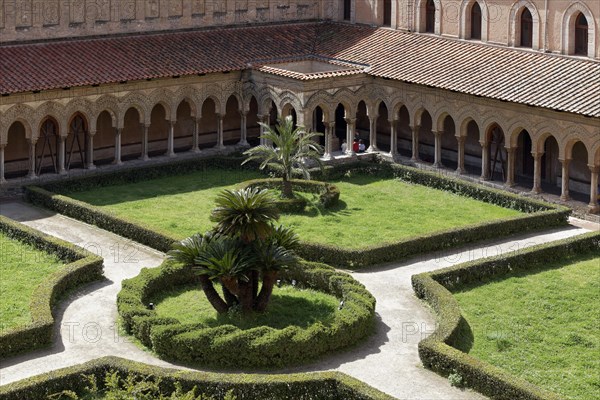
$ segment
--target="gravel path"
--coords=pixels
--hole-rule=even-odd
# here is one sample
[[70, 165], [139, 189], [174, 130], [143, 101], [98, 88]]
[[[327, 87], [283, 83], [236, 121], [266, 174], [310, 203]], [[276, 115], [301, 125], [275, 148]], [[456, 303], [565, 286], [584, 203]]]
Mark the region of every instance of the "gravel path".
[[[435, 319], [426, 306], [414, 296], [410, 281], [412, 275], [445, 267], [455, 264], [572, 236], [586, 232], [584, 228], [572, 226], [558, 230], [477, 244], [472, 247], [424, 256], [403, 262], [383, 266], [363, 272], [351, 273], [377, 298], [378, 332], [358, 347], [334, 355], [314, 364], [280, 372], [339, 370], [400, 399], [484, 399], [479, 394], [450, 387], [447, 380], [422, 367], [417, 352], [417, 343], [433, 330]], [[121, 287], [121, 281], [137, 275], [142, 267], [157, 267], [164, 258], [164, 254], [90, 225], [19, 202], [0, 204], [0, 213], [46, 233], [74, 243], [104, 257], [104, 271], [107, 281], [95, 283], [72, 295], [58, 310], [56, 328], [57, 340], [51, 348], [0, 361], [0, 384], [5, 384], [42, 373], [108, 355], [112, 355], [159, 366], [178, 367], [142, 350], [120, 335], [116, 326], [116, 296]]]

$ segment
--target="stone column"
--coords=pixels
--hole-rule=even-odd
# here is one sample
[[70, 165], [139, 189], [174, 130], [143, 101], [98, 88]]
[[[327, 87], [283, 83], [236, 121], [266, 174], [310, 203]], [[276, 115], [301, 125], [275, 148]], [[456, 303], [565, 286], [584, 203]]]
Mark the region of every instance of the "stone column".
[[457, 136], [458, 148], [458, 160], [456, 172], [458, 174], [462, 174], [466, 172], [465, 169], [465, 143], [466, 137], [462, 136]]
[[347, 146], [346, 154], [350, 156], [355, 156], [356, 154], [353, 149], [354, 136], [355, 130], [356, 118], [346, 118], [345, 120], [347, 124], [346, 140]]
[[217, 144], [215, 147], [220, 150], [224, 149], [225, 148], [224, 144], [223, 131], [223, 117], [221, 114], [217, 114]]
[[[260, 125], [260, 145], [266, 145], [267, 143], [265, 139], [261, 136], [266, 132], [266, 127], [262, 125]], [[263, 124], [268, 125], [268, 121], [270, 117], [269, 115], [259, 115], [261, 114], [257, 115], [258, 120]]]
[[420, 126], [416, 125], [412, 127], [412, 155], [411, 160], [414, 161], [419, 161], [419, 134]]
[[66, 136], [59, 135], [58, 154], [58, 174], [63, 175], [67, 173], [65, 166], [66, 141]]
[[514, 180], [515, 170], [515, 154], [516, 148], [506, 148], [507, 156], [507, 174], [506, 179], [505, 186], [509, 187], [513, 187], [515, 184]]
[[94, 163], [94, 146], [93, 139], [96, 133], [97, 132], [91, 131], [90, 131], [88, 135], [87, 156], [87, 168], [88, 170], [92, 170], [96, 169], [96, 167]]
[[0, 144], [0, 184], [1, 184], [6, 182], [5, 177], [5, 160], [4, 149], [5, 151], [6, 144]]
[[194, 129], [192, 141], [192, 147], [191, 152], [194, 153], [200, 153], [201, 151], [199, 148], [199, 126], [201, 119], [201, 117], [199, 118], [192, 119], [194, 120]]
[[113, 164], [117, 165], [121, 165], [122, 164], [121, 155], [121, 143], [122, 129], [124, 128], [116, 128], [115, 143], [115, 153], [114, 157]]
[[[600, 211], [600, 207], [598, 201], [598, 187], [600, 166], [589, 165], [591, 173], [590, 194], [589, 213], [597, 213]], [[0, 162], [2, 162], [1, 158]]]
[[31, 179], [33, 179], [37, 178], [36, 171], [36, 150], [35, 148], [37, 140], [29, 139], [29, 171], [27, 177]]
[[562, 165], [562, 175], [561, 188], [561, 192], [560, 201], [566, 201], [570, 200], [569, 191], [569, 169], [570, 159], [566, 159], [564, 160], [559, 160]]
[[325, 143], [324, 154], [322, 158], [322, 159], [326, 160], [330, 160], [333, 158], [332, 155], [331, 151], [332, 147], [332, 132], [335, 126], [334, 123], [326, 123], [325, 126]]
[[241, 127], [240, 132], [241, 130], [241, 135], [240, 140], [238, 144], [242, 146], [248, 146], [247, 137], [247, 112], [240, 112], [241, 116]]
[[534, 169], [533, 184], [532, 193], [537, 194], [538, 194], [542, 192], [541, 185], [541, 158], [543, 155], [543, 153], [533, 153], [532, 151], [532, 155], [534, 159]]
[[439, 168], [443, 167], [442, 160], [442, 146], [441, 142], [442, 134], [444, 132], [436, 131], [432, 131], [432, 132], [434, 136], [434, 162], [433, 166], [437, 168]]
[[489, 151], [489, 143], [485, 142], [486, 141], [481, 141], [480, 143], [482, 147], [482, 165], [481, 167], [482, 171], [480, 179], [483, 180], [489, 180], [490, 178], [490, 174]]
[[397, 120], [389, 120], [390, 126], [390, 155], [393, 159], [394, 158], [398, 155], [397, 146]]
[[149, 159], [148, 153], [149, 149], [149, 142], [148, 138], [149, 134], [149, 125], [144, 124], [143, 127], [143, 132], [142, 149], [142, 153], [140, 159], [144, 161], [150, 160]]
[[176, 155], [174, 149], [174, 129], [176, 121], [171, 120], [169, 124], [168, 143], [168, 147], [166, 155], [169, 157], [175, 157]]
[[376, 132], [377, 125], [377, 121], [378, 115], [373, 115], [375, 116], [369, 116], [370, 130], [369, 147], [366, 152], [374, 152], [378, 151], [377, 144], [377, 130]]

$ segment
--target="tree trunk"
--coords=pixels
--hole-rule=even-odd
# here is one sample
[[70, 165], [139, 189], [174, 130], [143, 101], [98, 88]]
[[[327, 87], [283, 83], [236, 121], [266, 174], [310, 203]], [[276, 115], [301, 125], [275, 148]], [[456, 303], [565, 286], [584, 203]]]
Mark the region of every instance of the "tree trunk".
[[222, 276], [220, 279], [222, 285], [232, 294], [238, 297], [239, 299], [239, 287], [238, 283], [237, 278], [230, 276]]
[[253, 302], [256, 301], [258, 295], [259, 281], [259, 271], [255, 270], [253, 270], [250, 275], [252, 286], [252, 296]]
[[236, 296], [229, 291], [224, 285], [221, 285], [222, 289], [223, 295], [228, 306], [229, 307], [231, 307], [237, 304], [239, 304], [239, 302]]
[[262, 287], [260, 292], [255, 303], [255, 310], [261, 312], [265, 311], [269, 303], [272, 292], [278, 276], [278, 271], [264, 271], [263, 276]]
[[222, 299], [214, 287], [213, 283], [210, 280], [207, 275], [201, 275], [200, 278], [201, 287], [205, 294], [207, 299], [219, 314], [227, 313], [229, 307], [226, 302]]
[[284, 177], [283, 179], [282, 190], [282, 198], [286, 198], [290, 199], [294, 197], [292, 188], [292, 184], [291, 181]]
[[250, 314], [253, 310], [252, 284], [249, 280], [249, 282], [238, 281], [239, 292], [238, 296], [243, 314]]

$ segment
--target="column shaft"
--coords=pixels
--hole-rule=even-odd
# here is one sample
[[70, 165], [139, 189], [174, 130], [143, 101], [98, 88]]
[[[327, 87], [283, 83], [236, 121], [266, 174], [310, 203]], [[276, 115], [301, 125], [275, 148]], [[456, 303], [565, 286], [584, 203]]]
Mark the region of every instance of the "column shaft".
[[589, 209], [590, 213], [596, 213], [600, 211], [598, 199], [598, 188], [599, 174], [600, 166], [590, 166], [591, 176], [590, 198]]
[[201, 119], [201, 117], [194, 119], [194, 129], [192, 141], [192, 147], [191, 151], [194, 153], [198, 153], [200, 152], [199, 143], [199, 127]]
[[369, 117], [370, 127], [370, 139], [369, 147], [366, 152], [374, 152], [378, 150], [377, 145], [377, 116], [372, 116], [374, 117]]
[[0, 144], [0, 184], [4, 183], [6, 182], [5, 177], [5, 155], [4, 151], [6, 146], [5, 144]]
[[482, 162], [481, 169], [482, 171], [480, 179], [483, 180], [489, 180], [490, 178], [490, 173], [489, 152], [489, 143], [484, 142], [480, 142], [480, 143], [482, 147]]
[[241, 125], [240, 130], [241, 134], [240, 138], [239, 145], [246, 146], [248, 145], [247, 138], [247, 113], [242, 112], [241, 115]]
[[149, 153], [149, 138], [148, 140], [149, 132], [149, 125], [144, 124], [143, 129], [142, 151], [142, 154], [140, 158], [141, 160], [145, 161], [149, 160], [148, 151]]
[[224, 136], [223, 127], [223, 117], [221, 114], [217, 114], [217, 143], [216, 147], [220, 150], [224, 149], [225, 148], [223, 134]]
[[353, 149], [354, 136], [356, 119], [347, 118], [346, 121], [347, 125], [346, 138], [347, 147], [346, 152], [347, 155], [353, 156], [356, 154]]
[[570, 159], [566, 159], [564, 160], [560, 160], [562, 165], [562, 174], [561, 189], [561, 193], [560, 200], [563, 201], [567, 201], [570, 199], [569, 192], [569, 169]]
[[90, 170], [94, 170], [96, 167], [94, 163], [94, 144], [93, 139], [96, 132], [91, 132], [88, 134], [87, 161], [87, 169]]
[[334, 128], [334, 124], [326, 124], [325, 127], [325, 145], [323, 159], [328, 160], [332, 159], [331, 149], [332, 147], [332, 133], [331, 133]]
[[390, 125], [390, 155], [393, 157], [397, 156], [398, 153], [397, 148], [397, 120], [391, 120], [389, 121]]
[[532, 153], [532, 155], [534, 159], [534, 169], [533, 184], [532, 193], [537, 194], [541, 193], [542, 192], [541, 185], [541, 158], [543, 154], [544, 153]]
[[64, 136], [59, 136], [59, 141], [58, 152], [59, 150], [58, 159], [58, 174], [62, 175], [66, 174], [65, 164], [66, 142], [66, 137]]
[[419, 131], [420, 127], [418, 125], [412, 127], [412, 155], [411, 159], [414, 161], [419, 161]]
[[441, 145], [442, 132], [438, 131], [433, 131], [434, 137], [434, 162], [433, 166], [439, 168], [443, 167], [442, 160], [442, 143]]
[[457, 138], [458, 146], [458, 163], [456, 173], [461, 174], [465, 173], [465, 140], [466, 138], [462, 136], [458, 136]]
[[35, 152], [36, 141], [32, 140], [29, 140], [29, 167], [28, 178], [33, 179], [37, 178], [36, 173], [36, 150]]
[[176, 155], [174, 149], [174, 133], [175, 121], [170, 121], [169, 127], [168, 142], [167, 156], [170, 157], [175, 157]]
[[121, 155], [122, 152], [121, 145], [122, 128], [118, 128], [116, 129], [115, 142], [115, 152], [113, 164], [120, 165], [122, 164]]
[[506, 149], [507, 153], [507, 173], [505, 185], [508, 187], [511, 187], [515, 185], [514, 179], [515, 171], [515, 153], [516, 149], [514, 148], [508, 148]]

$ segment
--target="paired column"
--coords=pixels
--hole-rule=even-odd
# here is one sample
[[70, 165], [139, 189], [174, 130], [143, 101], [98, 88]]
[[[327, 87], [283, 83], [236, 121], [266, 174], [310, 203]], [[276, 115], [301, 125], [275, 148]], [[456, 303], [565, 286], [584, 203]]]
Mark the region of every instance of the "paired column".
[[29, 139], [29, 171], [27, 176], [28, 178], [33, 179], [37, 178], [36, 171], [36, 151], [35, 147], [36, 145], [37, 139]]
[[390, 126], [390, 156], [393, 158], [397, 156], [398, 155], [397, 146], [397, 120], [389, 120]]
[[149, 153], [149, 138], [148, 140], [149, 132], [149, 125], [143, 124], [143, 128], [142, 153], [140, 159], [144, 161], [145, 161], [149, 160], [148, 151]]
[[537, 153], [531, 152], [534, 159], [534, 167], [533, 184], [532, 193], [537, 194], [542, 193], [541, 184], [541, 159], [544, 153]]
[[5, 177], [5, 157], [4, 152], [6, 145], [7, 144], [0, 144], [0, 184], [2, 184], [6, 182]]
[[489, 151], [489, 143], [485, 142], [486, 141], [481, 141], [480, 143], [482, 147], [482, 164], [481, 168], [482, 172], [480, 179], [483, 180], [489, 180], [490, 178], [490, 174]]
[[87, 154], [87, 168], [88, 170], [92, 170], [96, 169], [96, 167], [94, 163], [94, 144], [93, 140], [96, 133], [95, 131], [90, 131], [88, 135]]
[[372, 115], [374, 116], [369, 116], [370, 130], [369, 147], [366, 152], [374, 152], [378, 151], [377, 144], [377, 130], [376, 132], [377, 124], [377, 120], [378, 116], [376, 115]]
[[116, 128], [115, 141], [115, 152], [114, 157], [113, 164], [117, 165], [121, 165], [122, 164], [121, 155], [121, 150], [122, 152], [121, 146], [122, 128]]
[[466, 138], [463, 136], [458, 136], [456, 137], [458, 144], [458, 165], [456, 171], [457, 174], [462, 174], [466, 172], [465, 169], [465, 142]]
[[346, 141], [347, 145], [346, 154], [351, 156], [355, 156], [356, 154], [353, 149], [354, 135], [355, 131], [356, 119], [354, 118], [346, 118], [345, 120], [347, 124]]
[[567, 201], [570, 199], [569, 192], [569, 169], [570, 159], [559, 160], [562, 165], [562, 175], [561, 188], [561, 192], [560, 201]]
[[437, 168], [439, 168], [443, 167], [442, 160], [442, 146], [441, 141], [443, 132], [439, 131], [432, 131], [432, 132], [434, 136], [434, 162], [433, 166]]
[[266, 128], [264, 125], [269, 125], [268, 124], [270, 116], [268, 114], [266, 115], [257, 115], [258, 119], [263, 125], [260, 125], [260, 145], [266, 145], [267, 141], [262, 137], [265, 132], [266, 132]]
[[414, 161], [419, 161], [419, 134], [420, 126], [418, 125], [414, 125], [416, 126], [411, 127], [412, 131], [412, 155], [411, 160]]
[[598, 187], [600, 166], [589, 165], [591, 173], [591, 183], [590, 194], [589, 213], [598, 213], [600, 210], [598, 199]]
[[58, 156], [58, 174], [63, 175], [67, 173], [65, 166], [66, 141], [66, 136], [59, 135]]
[[199, 142], [199, 133], [201, 117], [194, 119], [194, 129], [192, 141], [192, 147], [191, 152], [196, 153], [200, 153]]
[[326, 123], [325, 126], [325, 145], [324, 154], [322, 158], [325, 160], [330, 160], [333, 158], [332, 155], [332, 133], [335, 128], [335, 123]]
[[217, 114], [217, 144], [215, 147], [220, 150], [224, 149], [225, 148], [224, 144], [223, 131], [223, 117], [221, 114]]
[[169, 157], [175, 157], [176, 155], [174, 151], [174, 129], [176, 121], [171, 120], [169, 125], [168, 144], [167, 154], [165, 154]]
[[240, 112], [241, 118], [241, 125], [240, 129], [241, 135], [240, 140], [238, 144], [242, 146], [246, 146], [248, 145], [247, 138], [247, 112]]
[[505, 186], [509, 187], [513, 187], [515, 184], [514, 180], [515, 170], [515, 152], [516, 148], [506, 148], [507, 156], [507, 174], [506, 179]]

